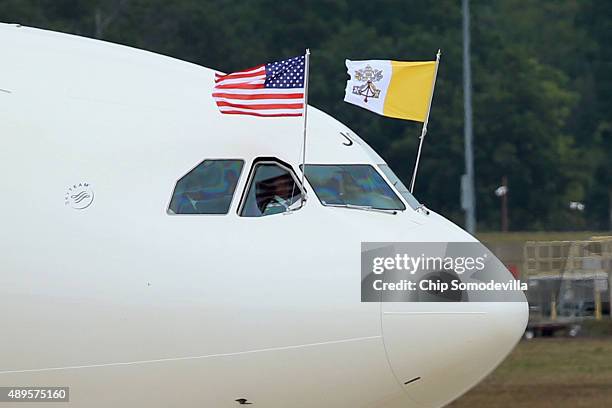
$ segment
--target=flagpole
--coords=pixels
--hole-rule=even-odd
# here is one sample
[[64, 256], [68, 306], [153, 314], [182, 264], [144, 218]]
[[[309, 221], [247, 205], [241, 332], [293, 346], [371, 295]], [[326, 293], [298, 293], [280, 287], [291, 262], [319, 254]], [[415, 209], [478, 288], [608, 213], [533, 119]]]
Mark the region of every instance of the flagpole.
[[301, 206], [303, 206], [306, 200], [305, 181], [306, 142], [307, 134], [307, 118], [308, 96], [309, 68], [309, 62], [310, 50], [306, 48], [305, 59], [304, 88], [304, 100], [303, 115], [304, 119], [303, 126], [303, 136], [302, 159], [302, 171], [301, 184], [302, 188], [301, 201]]
[[422, 131], [419, 139], [420, 139], [416, 160], [413, 174], [410, 187], [410, 192], [413, 193], [421, 154], [424, 139], [427, 132], [427, 127], [434, 93], [437, 76], [438, 68], [439, 63], [441, 54], [441, 50], [439, 49], [436, 56], [436, 61], [434, 75], [428, 107], [427, 114], [425, 120], [423, 124]]

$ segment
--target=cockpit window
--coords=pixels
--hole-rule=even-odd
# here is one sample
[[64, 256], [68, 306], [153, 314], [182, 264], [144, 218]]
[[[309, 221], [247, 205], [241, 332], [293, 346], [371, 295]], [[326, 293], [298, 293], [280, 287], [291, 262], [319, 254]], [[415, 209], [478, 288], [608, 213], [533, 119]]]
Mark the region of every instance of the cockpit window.
[[378, 172], [371, 165], [306, 165], [305, 175], [323, 205], [336, 206], [354, 206], [384, 210], [404, 210], [405, 206]]
[[241, 210], [240, 215], [246, 217], [258, 217], [281, 213], [285, 212], [289, 210], [298, 209], [300, 205], [300, 199], [302, 192], [291, 170], [285, 166], [275, 162], [260, 162], [254, 166], [247, 193]]
[[408, 189], [397, 176], [388, 165], [384, 164], [377, 165], [384, 175], [388, 178], [389, 182], [393, 185], [406, 201], [412, 209], [416, 209], [415, 210], [421, 206], [420, 202], [412, 195]]
[[169, 214], [227, 214], [229, 210], [236, 186], [243, 167], [244, 161], [240, 160], [204, 160], [177, 182], [168, 210]]

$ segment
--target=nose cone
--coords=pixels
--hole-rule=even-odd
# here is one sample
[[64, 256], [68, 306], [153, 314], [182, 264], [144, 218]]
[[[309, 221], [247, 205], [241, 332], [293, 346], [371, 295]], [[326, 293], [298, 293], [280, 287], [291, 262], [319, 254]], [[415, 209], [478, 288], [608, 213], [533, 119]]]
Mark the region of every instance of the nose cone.
[[[528, 305], [524, 294], [519, 290], [508, 296], [472, 294], [458, 298], [462, 301], [441, 301], [440, 297], [432, 301], [395, 301], [382, 303], [382, 324], [385, 346], [392, 371], [408, 396], [419, 405], [426, 407], [440, 407], [457, 398], [479, 382], [495, 368], [511, 351], [523, 335], [528, 319]], [[468, 276], [463, 275], [461, 279], [476, 282], [485, 282], [492, 279], [498, 282], [514, 280], [512, 276], [494, 255], [490, 254], [485, 270]], [[443, 221], [428, 229], [431, 241], [467, 241], [487, 250], [473, 238], [453, 225], [445, 225]], [[463, 251], [458, 250], [453, 254], [460, 257]]]
[[513, 348], [522, 336], [528, 320], [528, 308], [526, 302], [497, 302], [471, 303], [389, 303], [383, 305], [383, 330], [385, 345], [393, 372], [411, 399], [425, 407], [441, 407], [456, 398], [475, 385], [501, 362]]

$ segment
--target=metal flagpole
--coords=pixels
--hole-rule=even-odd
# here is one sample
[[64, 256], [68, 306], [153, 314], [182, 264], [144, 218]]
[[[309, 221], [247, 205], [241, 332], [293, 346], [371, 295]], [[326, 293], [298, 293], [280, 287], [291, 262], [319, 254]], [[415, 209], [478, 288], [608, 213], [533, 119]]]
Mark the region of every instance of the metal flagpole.
[[427, 127], [431, 108], [435, 87], [437, 77], [438, 67], [440, 59], [441, 54], [441, 50], [439, 49], [436, 56], [436, 62], [433, 81], [432, 85], [427, 114], [425, 120], [423, 124], [416, 160], [413, 174], [410, 187], [410, 192], [413, 193], [421, 154], [424, 139], [427, 132]]
[[303, 132], [302, 162], [302, 173], [301, 182], [302, 190], [301, 201], [301, 206], [303, 206], [306, 199], [306, 195], [304, 183], [305, 181], [306, 142], [307, 132], [307, 117], [308, 95], [309, 68], [309, 57], [310, 53], [309, 49], [306, 49], [305, 58], [304, 89], [304, 102], [303, 115], [304, 119]]

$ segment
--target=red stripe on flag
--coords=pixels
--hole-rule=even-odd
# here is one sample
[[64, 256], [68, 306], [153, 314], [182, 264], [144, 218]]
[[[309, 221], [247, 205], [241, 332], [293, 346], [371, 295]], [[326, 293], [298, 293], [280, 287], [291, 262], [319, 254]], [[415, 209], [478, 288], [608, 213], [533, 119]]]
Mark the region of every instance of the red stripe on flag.
[[234, 73], [222, 76], [218, 76], [215, 82], [218, 83], [228, 79], [235, 79], [246, 78], [255, 77], [263, 75], [265, 75], [265, 70], [263, 67], [262, 69], [248, 73], [238, 72], [240, 73]]
[[302, 116], [302, 113], [294, 113], [272, 114], [263, 114], [254, 112], [234, 111], [223, 111], [220, 113], [226, 114], [247, 115], [262, 117], [289, 117]]
[[245, 94], [223, 93], [213, 93], [212, 96], [215, 97], [232, 99], [243, 100], [271, 99], [300, 99], [304, 97], [304, 93], [279, 94], [266, 94], [262, 93], [254, 94]]
[[230, 84], [222, 85], [224, 84], [217, 85], [213, 88], [218, 89], [263, 89], [264, 87], [264, 83], [263, 81], [259, 84], [240, 83], [234, 84]]
[[245, 73], [249, 73], [253, 71], [259, 70], [264, 67], [265, 67], [265, 64], [263, 64], [251, 68], [235, 72], [231, 73], [228, 74], [215, 72], [215, 76], [218, 77], [220, 77], [234, 75]]
[[254, 110], [279, 109], [303, 109], [303, 103], [295, 103], [289, 104], [291, 103], [277, 104], [255, 104], [251, 105], [237, 104], [232, 103], [223, 101], [217, 101], [217, 106], [221, 107], [222, 106]]

